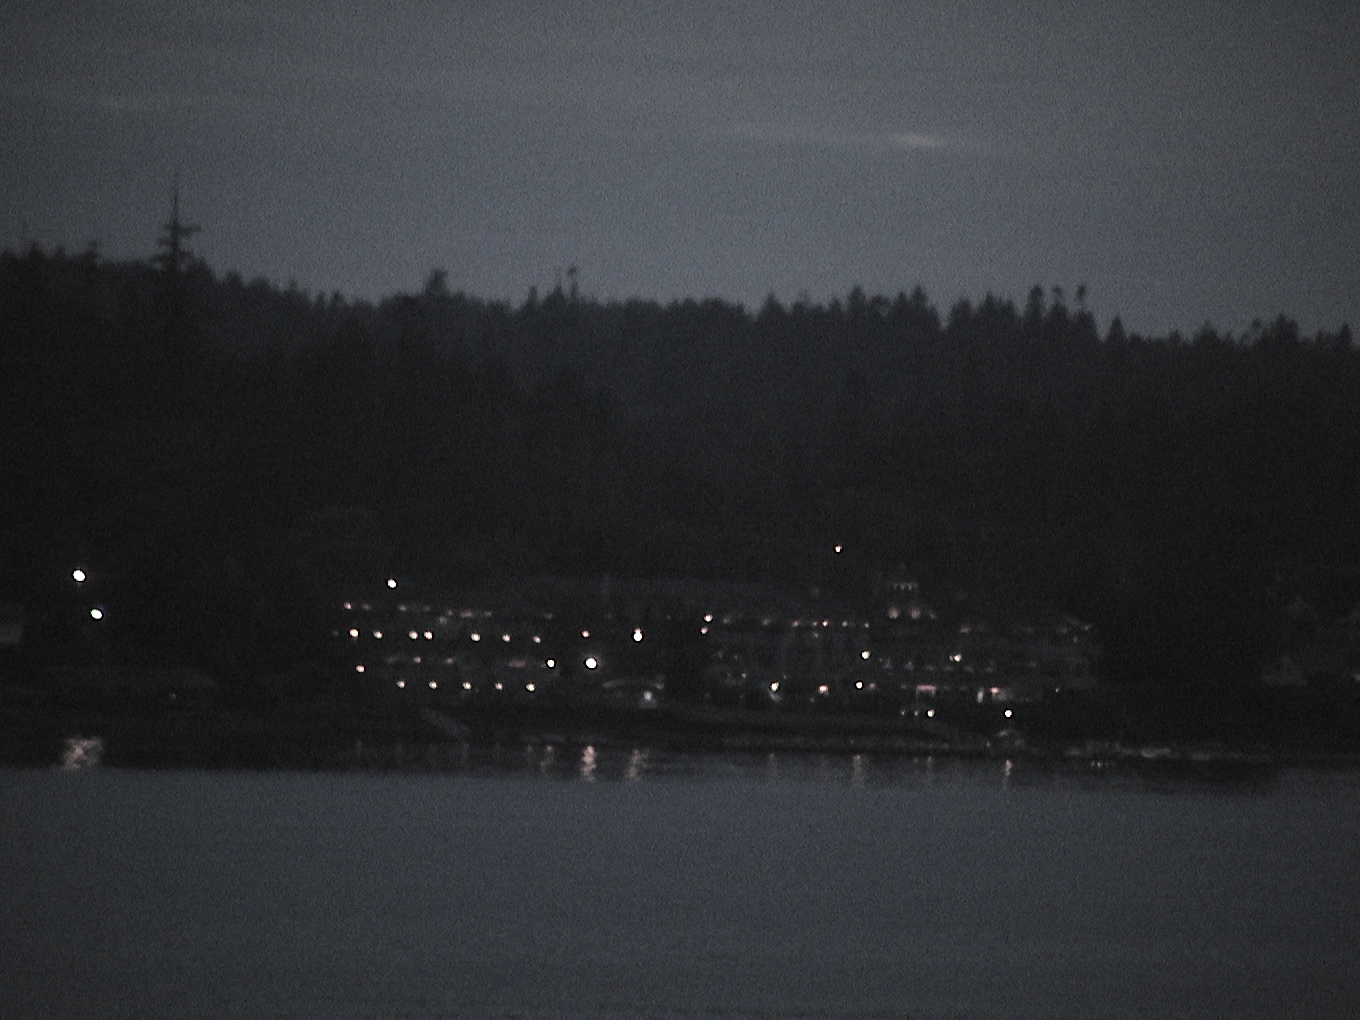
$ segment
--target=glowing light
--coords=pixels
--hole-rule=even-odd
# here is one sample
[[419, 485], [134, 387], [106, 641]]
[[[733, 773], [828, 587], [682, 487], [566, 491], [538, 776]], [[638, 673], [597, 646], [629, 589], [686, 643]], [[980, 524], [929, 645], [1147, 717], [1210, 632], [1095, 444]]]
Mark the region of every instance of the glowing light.
[[705, 623], [711, 623], [713, 620], [713, 614], [706, 614], [702, 617]]
[[641, 642], [643, 639], [643, 631], [639, 628], [634, 628], [632, 636], [632, 640], [635, 642]]
[[856, 690], [862, 690], [864, 686], [863, 681], [856, 681], [855, 686]]
[[358, 673], [365, 673], [365, 666], [361, 664], [355, 666], [355, 671]]
[[494, 690], [500, 691], [504, 689], [503, 682], [497, 681], [494, 685]]
[[437, 689], [437, 681], [431, 680], [428, 685], [430, 689]]
[[823, 684], [818, 686], [817, 691], [818, 695], [827, 695], [829, 692], [829, 685]]
[[868, 660], [870, 657], [870, 652], [867, 650], [863, 650], [859, 653], [862, 660]]
[[342, 608], [346, 610], [352, 610], [353, 606], [351, 602], [346, 602], [342, 604]]
[[423, 637], [427, 640], [432, 640], [434, 636], [432, 632], [428, 630], [423, 632]]
[[398, 584], [397, 580], [394, 578], [389, 578], [386, 582], [386, 584], [389, 589], [393, 589], [397, 588]]
[[405, 680], [399, 680], [395, 682], [398, 689], [404, 689], [405, 685]]
[[597, 668], [599, 664], [597, 658], [593, 656], [587, 656], [584, 661], [585, 668], [593, 670]]
[[360, 631], [356, 628], [350, 628], [347, 633], [349, 637], [357, 639], [360, 635]]
[[382, 639], [383, 635], [381, 631], [375, 630], [373, 633], [373, 637], [376, 639]]
[[92, 619], [97, 621], [103, 619], [104, 613], [102, 609], [98, 607], [94, 607], [89, 610], [89, 614]]
[[501, 634], [501, 640], [505, 643], [509, 643], [511, 640], [511, 635], [507, 633]]
[[842, 553], [843, 549], [843, 545], [838, 544], [833, 547], [835, 553], [838, 554]]
[[536, 690], [536, 685], [531, 682], [525, 684], [525, 690], [531, 693]]
[[478, 643], [481, 639], [480, 633], [476, 632], [472, 632], [470, 635], [471, 640]]
[[1012, 709], [1006, 709], [1004, 713], [1005, 718], [1012, 718], [1014, 713]]
[[772, 682], [769, 684], [769, 688], [772, 693], [777, 693], [780, 686], [779, 682]]
[[700, 635], [707, 635], [709, 632], [709, 626], [705, 626], [700, 628]]
[[472, 688], [471, 682], [467, 681], [463, 681], [462, 685], [462, 689], [469, 692]]
[[581, 638], [589, 638], [590, 634], [589, 630], [583, 628], [580, 632]]
[[532, 638], [532, 642], [535, 644], [541, 644], [541, 637], [535, 634]]
[[75, 569], [72, 573], [72, 578], [77, 583], [83, 583], [87, 578], [86, 572], [82, 569]]
[[928, 709], [926, 713], [928, 718], [933, 718], [935, 714], [935, 709]]
[[545, 666], [550, 669], [555, 668], [556, 664], [556, 660], [553, 658], [549, 658], [545, 660]]
[[419, 633], [413, 630], [408, 632], [408, 638], [412, 640], [417, 640], [419, 637]]
[[950, 654], [950, 660], [956, 663], [961, 662], [962, 654], [958, 652]]

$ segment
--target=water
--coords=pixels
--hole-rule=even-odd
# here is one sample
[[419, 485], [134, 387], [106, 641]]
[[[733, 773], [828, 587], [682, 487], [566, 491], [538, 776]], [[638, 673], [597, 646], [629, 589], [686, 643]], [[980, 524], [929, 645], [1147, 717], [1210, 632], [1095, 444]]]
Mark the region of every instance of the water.
[[0, 1018], [442, 1018], [654, 1020], [959, 1020], [965, 1018], [1355, 1018], [1360, 1004], [1360, 775], [1300, 770], [1173, 774], [1044, 766], [1037, 763], [796, 755], [702, 756], [629, 749], [524, 747], [471, 752], [445, 772], [222, 772], [30, 769], [0, 773]]

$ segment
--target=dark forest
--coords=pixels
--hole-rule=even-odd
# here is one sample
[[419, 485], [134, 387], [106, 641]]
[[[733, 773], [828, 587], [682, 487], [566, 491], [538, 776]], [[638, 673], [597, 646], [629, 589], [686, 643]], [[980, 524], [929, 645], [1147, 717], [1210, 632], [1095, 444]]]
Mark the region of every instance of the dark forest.
[[1360, 361], [1348, 326], [1306, 337], [1284, 313], [1230, 336], [1207, 324], [1190, 336], [1145, 337], [1098, 325], [1084, 289], [1035, 288], [1021, 301], [990, 295], [939, 311], [919, 288], [890, 297], [854, 291], [828, 303], [767, 301], [755, 311], [717, 300], [600, 302], [581, 293], [576, 277], [517, 305], [451, 292], [437, 270], [420, 291], [369, 304], [223, 275], [171, 245], [154, 261], [125, 264], [38, 248], [0, 256], [0, 601], [28, 607], [33, 644], [57, 656], [90, 639], [65, 624], [64, 582], [83, 563], [110, 610], [103, 640], [122, 655], [198, 664], [227, 679], [295, 667], [315, 654], [314, 614], [326, 592], [397, 573], [438, 588], [528, 574], [735, 579], [857, 591], [888, 570], [905, 571], [936, 587], [1053, 605], [1096, 626], [1106, 681], [1229, 691], [1249, 681], [1290, 640], [1300, 602], [1333, 619], [1360, 600]]

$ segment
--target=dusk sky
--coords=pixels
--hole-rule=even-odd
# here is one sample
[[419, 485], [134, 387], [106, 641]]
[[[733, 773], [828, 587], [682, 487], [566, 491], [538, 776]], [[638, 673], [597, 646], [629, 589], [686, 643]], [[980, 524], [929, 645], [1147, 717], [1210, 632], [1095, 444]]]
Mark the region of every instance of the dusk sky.
[[1022, 301], [1030, 285], [1085, 287], [1102, 329], [1116, 313], [1135, 332], [1194, 331], [1205, 321], [1236, 333], [1283, 310], [1309, 332], [1360, 320], [1360, 4], [1274, 0], [1008, 4], [975, 2], [508, 2], [171, 2], [167, 0], [5, 0], [0, 6], [0, 247], [98, 244], [107, 258], [149, 256], [178, 171], [185, 217], [203, 227], [193, 245], [214, 269], [368, 299], [419, 288], [432, 267], [445, 267], [452, 288], [517, 302], [577, 264], [582, 291], [601, 298], [720, 297], [757, 305], [766, 294], [823, 301], [859, 286], [889, 295], [920, 283], [939, 307], [990, 292]]

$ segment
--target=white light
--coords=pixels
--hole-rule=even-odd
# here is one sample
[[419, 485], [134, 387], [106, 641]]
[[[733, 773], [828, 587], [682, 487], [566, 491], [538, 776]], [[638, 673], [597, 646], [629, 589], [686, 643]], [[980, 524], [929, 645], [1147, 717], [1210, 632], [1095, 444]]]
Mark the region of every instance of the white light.
[[427, 640], [433, 640], [433, 635], [432, 631], [423, 631], [423, 637]]
[[583, 628], [580, 632], [581, 638], [589, 638], [590, 634], [589, 630]]
[[829, 693], [829, 686], [824, 684], [818, 686], [817, 691], [818, 695], [825, 695]]
[[509, 643], [511, 640], [511, 635], [507, 633], [501, 634], [501, 640], [505, 643]]
[[481, 640], [481, 636], [479, 632], [474, 632], [470, 634], [471, 641], [478, 642]]
[[843, 545], [838, 544], [833, 547], [836, 554], [840, 554], [843, 550]]
[[643, 632], [640, 628], [634, 628], [632, 638], [634, 642], [640, 642], [644, 639]]
[[353, 607], [351, 602], [346, 602], [342, 604], [342, 608], [346, 610], [352, 610]]
[[545, 666], [550, 669], [555, 668], [556, 662], [554, 658], [548, 658], [545, 662]]
[[928, 709], [926, 714], [928, 718], [933, 718], [935, 714], [935, 709]]
[[530, 683], [526, 683], [525, 687], [526, 691], [533, 693], [536, 689], [536, 685], [531, 682]]
[[430, 680], [428, 685], [430, 689], [437, 689], [437, 681]]
[[389, 578], [386, 583], [386, 584], [389, 589], [393, 589], [397, 588], [398, 584], [397, 580], [394, 578]]
[[72, 573], [73, 580], [78, 583], [83, 583], [87, 577], [86, 572], [82, 569], [75, 569]]
[[355, 670], [357, 673], [361, 673], [365, 672], [365, 666], [361, 664], [360, 665], [356, 665]]
[[503, 682], [497, 681], [494, 685], [495, 690], [499, 691], [503, 690]]
[[1013, 714], [1013, 710], [1007, 708], [1004, 713], [1005, 718], [1012, 718]]
[[468, 681], [463, 681], [462, 685], [462, 689], [469, 692], [472, 688], [472, 684]]
[[381, 631], [376, 630], [372, 633], [375, 639], [382, 639], [383, 635]]
[[419, 637], [419, 633], [413, 630], [408, 632], [408, 638], [412, 640], [417, 640]]
[[532, 636], [532, 642], [535, 644], [541, 644], [541, 637], [537, 635]]
[[870, 652], [867, 650], [863, 650], [860, 654], [861, 660], [868, 660], [870, 657]]
[[864, 686], [863, 681], [856, 681], [855, 686], [857, 690], [862, 690]]
[[350, 628], [348, 632], [349, 637], [358, 639], [360, 633], [357, 628]]
[[102, 609], [98, 607], [94, 607], [89, 610], [89, 614], [91, 618], [97, 621], [103, 619], [104, 614]]
[[705, 623], [711, 623], [713, 619], [713, 614], [706, 614], [702, 617]]
[[780, 685], [778, 682], [772, 682], [769, 684], [769, 688], [772, 693], [778, 692]]
[[701, 635], [706, 635], [709, 633], [709, 629], [708, 625], [700, 628]]
[[593, 656], [588, 656], [584, 661], [584, 665], [589, 669], [594, 669], [598, 667], [598, 660]]
[[397, 680], [396, 683], [396, 687], [400, 689], [404, 689], [405, 685], [405, 680]]
[[950, 659], [954, 662], [960, 662], [962, 658], [962, 654], [957, 652], [950, 655]]

